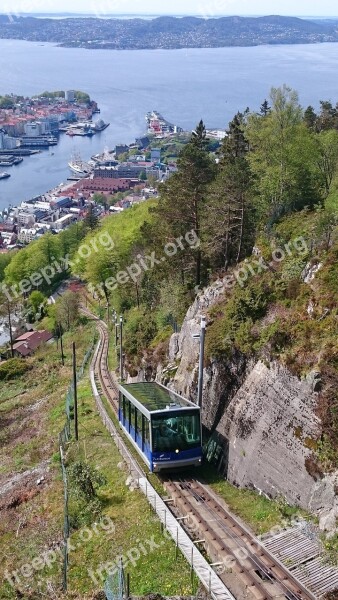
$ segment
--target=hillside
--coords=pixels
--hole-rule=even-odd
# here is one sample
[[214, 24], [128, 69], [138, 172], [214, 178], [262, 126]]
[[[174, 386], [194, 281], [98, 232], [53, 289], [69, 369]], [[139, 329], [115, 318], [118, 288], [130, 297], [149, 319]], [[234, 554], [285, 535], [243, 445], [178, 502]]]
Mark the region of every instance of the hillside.
[[[56, 342], [24, 360], [10, 359], [0, 364], [1, 483], [0, 508], [2, 519], [0, 534], [6, 557], [3, 569], [23, 568], [25, 559], [59, 546], [62, 539], [62, 487], [58, 458], [58, 434], [65, 422], [64, 399], [71, 375], [70, 341], [77, 339], [80, 362], [93, 335], [93, 325], [79, 314], [79, 289], [86, 287], [86, 301], [108, 322], [115, 345], [112, 311], [122, 316], [123, 368], [129, 382], [158, 380], [196, 401], [198, 374], [200, 316], [207, 317], [202, 414], [206, 452], [203, 475], [256, 533], [266, 533], [276, 524], [290, 525], [290, 517], [304, 510], [317, 525], [332, 560], [337, 563], [338, 458], [338, 106], [323, 100], [318, 115], [312, 107], [302, 108], [296, 92], [285, 85], [273, 90], [258, 112], [236, 113], [219, 148], [210, 147], [203, 121], [199, 123], [178, 157], [177, 170], [159, 189], [159, 196], [101, 220], [88, 219], [56, 236], [49, 234], [0, 260], [0, 277], [9, 289], [48, 265], [51, 257], [60, 261], [69, 252], [67, 267], [33, 293], [2, 300], [2, 314], [8, 318], [7, 310], [26, 313], [38, 328], [51, 330], [57, 340], [64, 330], [65, 366], [61, 366], [60, 348]], [[97, 591], [83, 565], [96, 568], [99, 563], [126, 551], [141, 524], [150, 535], [154, 525], [138, 495], [124, 489], [125, 472], [117, 468], [118, 457], [97, 416], [86, 373], [80, 387], [80, 443], [72, 442], [66, 456], [70, 472], [76, 459], [87, 462], [101, 481], [93, 503], [83, 505], [76, 493], [70, 502], [72, 535], [77, 542], [83, 525], [92, 525], [98, 508], [117, 523], [113, 540], [101, 533], [98, 545], [92, 540], [71, 558], [70, 581], [74, 598]], [[188, 573], [183, 563], [179, 577], [172, 576], [170, 560], [161, 555], [162, 572], [151, 558], [132, 572], [136, 593], [164, 590], [174, 594], [186, 589]], [[60, 587], [61, 560], [40, 579], [34, 575], [29, 591], [38, 598]], [[109, 355], [109, 369], [115, 369], [120, 353], [119, 343]], [[60, 283], [72, 275], [83, 282], [68, 284], [75, 291], [67, 293]], [[47, 305], [47, 299], [57, 286], [60, 292], [55, 305]], [[7, 585], [5, 599], [15, 598], [13, 589]], [[168, 546], [168, 557], [173, 556], [173, 545]]]
[[70, 47], [121, 49], [147, 49], [166, 48], [166, 49], [239, 46], [251, 46], [263, 44], [295, 44], [333, 42], [338, 41], [338, 30], [337, 23], [328, 21], [316, 22], [292, 17], [272, 16], [253, 18], [235, 16], [209, 19], [193, 17], [159, 17], [152, 20], [134, 19], [120, 20], [116, 19], [83, 18], [57, 19], [12, 16], [0, 16], [0, 38], [56, 43], [63, 46]]
[[[175, 545], [168, 538], [164, 538], [155, 515], [149, 511], [147, 502], [140, 491], [127, 487], [128, 470], [96, 410], [87, 367], [78, 387], [79, 409], [79, 442], [74, 441], [74, 425], [72, 419], [71, 428], [72, 438], [65, 451], [69, 494], [68, 506], [70, 531], [67, 594], [62, 588], [63, 576], [64, 489], [60, 464], [59, 435], [65, 423], [66, 394], [72, 375], [71, 341], [76, 338], [78, 365], [82, 364], [85, 353], [92, 344], [95, 329], [93, 323], [80, 318], [72, 330], [64, 335], [65, 366], [61, 365], [60, 352], [55, 342], [41, 349], [25, 362], [16, 360], [1, 364], [0, 413], [0, 543], [3, 559], [0, 566], [0, 600], [12, 600], [23, 598], [36, 600], [48, 597], [66, 600], [96, 600], [101, 597], [107, 570], [99, 577], [101, 565], [111, 564], [121, 555], [125, 555], [125, 565], [129, 554], [139, 541], [155, 540], [158, 549], [151, 549], [139, 560], [132, 560], [128, 567], [132, 592], [138, 596], [162, 591], [169, 595], [188, 595], [192, 590], [189, 568], [182, 555], [175, 561]], [[90, 502], [79, 495], [78, 480], [70, 477], [71, 467], [85, 464], [102, 479], [96, 497]]]

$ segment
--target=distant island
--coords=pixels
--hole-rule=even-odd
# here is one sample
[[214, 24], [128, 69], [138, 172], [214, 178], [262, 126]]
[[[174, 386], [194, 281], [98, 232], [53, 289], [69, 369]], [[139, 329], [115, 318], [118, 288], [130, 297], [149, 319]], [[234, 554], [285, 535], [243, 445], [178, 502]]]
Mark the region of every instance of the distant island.
[[58, 19], [0, 15], [0, 38], [55, 43], [64, 47], [80, 47], [90, 49], [160, 49], [205, 48], [244, 46], [255, 46], [265, 44], [303, 44], [333, 42], [338, 42], [338, 22], [327, 20], [307, 20], [294, 17], [273, 16], [257, 17], [224, 17], [208, 19], [193, 17], [161, 17], [148, 20], [137, 18], [128, 19], [80, 18], [66, 18]]

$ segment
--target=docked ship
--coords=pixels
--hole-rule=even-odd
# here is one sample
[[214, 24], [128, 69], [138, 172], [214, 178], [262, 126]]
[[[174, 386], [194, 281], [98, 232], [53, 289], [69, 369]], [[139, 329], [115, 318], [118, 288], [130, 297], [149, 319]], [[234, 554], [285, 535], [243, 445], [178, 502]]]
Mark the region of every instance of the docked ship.
[[79, 123], [79, 125], [70, 127], [67, 132], [67, 135], [74, 136], [82, 136], [80, 137], [88, 136], [92, 136], [95, 134], [95, 130], [93, 129], [91, 125], [87, 124], [80, 125]]
[[0, 154], [0, 166], [10, 167], [16, 165], [20, 164], [23, 160], [23, 158], [8, 154], [9, 155], [6, 155], [2, 154], [1, 156]]
[[105, 123], [101, 118], [96, 122], [84, 122], [69, 126], [67, 130], [67, 135], [74, 136], [92, 136], [103, 131], [108, 127], [109, 127], [110, 123]]
[[5, 172], [0, 172], [0, 180], [2, 179], [6, 179], [10, 177], [11, 175], [9, 173]]
[[83, 161], [79, 155], [74, 155], [70, 162], [68, 164], [69, 167], [73, 173], [80, 177], [87, 177], [91, 174], [92, 170], [92, 166], [91, 163]]
[[171, 134], [176, 133], [183, 132], [182, 128], [169, 122], [157, 111], [152, 111], [146, 114], [146, 119], [148, 126], [147, 132], [158, 137], [165, 137]]

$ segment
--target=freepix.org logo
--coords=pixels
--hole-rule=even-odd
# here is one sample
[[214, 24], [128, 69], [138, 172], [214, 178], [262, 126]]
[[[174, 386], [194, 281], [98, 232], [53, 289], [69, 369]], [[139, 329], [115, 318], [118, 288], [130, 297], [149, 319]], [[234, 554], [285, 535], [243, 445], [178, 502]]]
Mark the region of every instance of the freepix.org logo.
[[94, 252], [98, 253], [101, 249], [114, 250], [115, 244], [108, 232], [103, 232], [87, 244], [83, 244], [78, 248], [76, 260], [71, 260], [69, 254], [57, 260], [52, 256], [52, 263], [33, 273], [23, 279], [18, 283], [11, 286], [4, 284], [0, 284], [0, 290], [6, 297], [9, 302], [13, 301], [23, 295], [28, 294], [34, 289], [38, 288], [45, 283], [50, 286], [55, 276], [62, 273], [66, 272], [78, 264], [81, 258], [86, 259], [90, 257]]
[[89, 284], [89, 291], [93, 294], [97, 292], [105, 297], [105, 289], [111, 292], [117, 289], [121, 285], [125, 285], [131, 282], [136, 283], [141, 275], [146, 272], [151, 270], [165, 262], [169, 259], [174, 257], [179, 251], [183, 251], [189, 248], [196, 250], [200, 245], [200, 240], [193, 229], [185, 234], [166, 244], [164, 247], [162, 256], [157, 256], [155, 250], [148, 255], [137, 255], [136, 261], [117, 273], [114, 277], [110, 277], [96, 285]]

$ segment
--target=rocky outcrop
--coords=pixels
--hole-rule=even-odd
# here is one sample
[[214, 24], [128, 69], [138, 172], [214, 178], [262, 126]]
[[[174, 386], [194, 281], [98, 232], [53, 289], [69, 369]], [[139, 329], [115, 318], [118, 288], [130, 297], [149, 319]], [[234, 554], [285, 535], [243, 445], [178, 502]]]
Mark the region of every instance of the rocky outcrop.
[[[313, 454], [315, 443], [321, 432], [321, 424], [316, 414], [316, 409], [320, 384], [320, 373], [314, 372], [302, 381], [277, 362], [254, 361], [239, 353], [234, 352], [230, 359], [224, 361], [214, 360], [205, 364], [203, 394], [203, 423], [216, 437], [222, 449], [222, 470], [230, 482], [238, 486], [254, 489], [270, 497], [284, 497], [287, 501], [319, 514], [321, 527], [333, 530], [338, 512], [338, 474], [325, 477], [317, 467]], [[169, 387], [196, 402], [197, 392], [199, 343], [193, 336], [199, 332], [200, 320], [216, 302], [224, 297], [224, 282], [218, 281], [200, 295], [187, 313], [181, 332], [172, 337], [169, 349], [169, 364], [164, 375], [158, 371], [158, 379], [169, 383]], [[171, 368], [175, 374], [172, 378], [167, 378]]]
[[223, 415], [217, 427], [221, 434], [229, 440], [228, 473], [229, 481], [243, 487], [253, 487], [274, 498], [281, 494], [291, 503], [308, 508], [315, 481], [306, 468], [306, 459], [312, 455], [314, 442], [320, 434], [320, 421], [315, 417], [316, 394], [312, 392], [310, 384], [304, 381], [300, 381], [277, 363], [268, 367], [259, 361], [249, 373], [244, 383], [235, 395]]
[[[208, 310], [223, 297], [225, 289], [225, 283], [219, 280], [199, 295], [187, 313], [180, 333], [172, 336], [169, 348], [169, 360], [171, 364], [176, 364], [176, 373], [172, 381], [167, 384], [184, 396], [195, 402], [197, 397], [199, 350], [200, 352], [199, 341], [193, 337], [200, 333], [201, 316], [206, 315]], [[203, 398], [203, 423], [210, 431], [214, 430], [231, 398], [244, 380], [245, 374], [248, 366], [246, 357], [238, 353], [233, 356], [231, 361], [226, 364], [218, 361], [214, 361], [205, 366], [204, 373]]]

